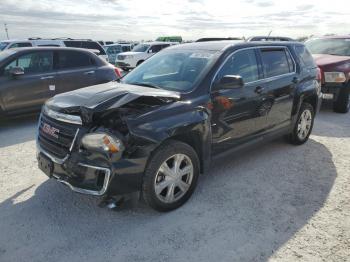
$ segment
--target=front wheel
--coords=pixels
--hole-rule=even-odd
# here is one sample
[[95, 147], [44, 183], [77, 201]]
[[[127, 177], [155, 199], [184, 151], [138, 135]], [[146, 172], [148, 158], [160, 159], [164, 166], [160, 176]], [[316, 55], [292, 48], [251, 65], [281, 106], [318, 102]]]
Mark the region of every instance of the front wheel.
[[304, 144], [308, 139], [311, 133], [313, 127], [314, 121], [314, 115], [315, 117], [314, 108], [308, 103], [303, 103], [301, 106], [298, 116], [298, 119], [294, 126], [293, 130], [289, 136], [289, 140], [292, 144], [299, 145]]
[[170, 211], [179, 207], [185, 203], [191, 196], [196, 186], [199, 173], [199, 161], [196, 153], [190, 145], [177, 141], [168, 141], [157, 150], [153, 155], [145, 171], [142, 189], [143, 196], [147, 204], [157, 211]]

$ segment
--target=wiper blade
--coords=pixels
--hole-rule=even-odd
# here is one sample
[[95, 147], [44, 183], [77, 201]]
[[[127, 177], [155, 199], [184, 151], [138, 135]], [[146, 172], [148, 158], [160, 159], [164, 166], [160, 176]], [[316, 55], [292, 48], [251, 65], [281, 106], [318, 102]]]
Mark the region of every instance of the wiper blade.
[[145, 82], [132, 82], [134, 83], [130, 83], [128, 84], [135, 85], [136, 85], [148, 87], [159, 89], [160, 89], [162, 88], [158, 86], [151, 83]]

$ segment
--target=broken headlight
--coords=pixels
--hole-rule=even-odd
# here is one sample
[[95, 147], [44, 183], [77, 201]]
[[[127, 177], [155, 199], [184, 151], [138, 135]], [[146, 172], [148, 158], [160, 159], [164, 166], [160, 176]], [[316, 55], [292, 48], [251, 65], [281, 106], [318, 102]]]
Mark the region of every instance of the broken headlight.
[[91, 133], [84, 136], [81, 141], [82, 146], [86, 149], [91, 150], [100, 151], [108, 153], [116, 153], [121, 151], [125, 148], [121, 140], [113, 136], [106, 133]]

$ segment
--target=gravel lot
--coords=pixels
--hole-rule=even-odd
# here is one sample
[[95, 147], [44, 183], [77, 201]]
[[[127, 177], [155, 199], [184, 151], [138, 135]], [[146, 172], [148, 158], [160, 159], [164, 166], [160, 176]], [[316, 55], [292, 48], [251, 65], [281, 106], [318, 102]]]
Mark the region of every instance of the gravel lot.
[[214, 163], [212, 171], [201, 177], [196, 191], [188, 203], [178, 210], [168, 213], [158, 213], [135, 201], [116, 212], [97, 207], [97, 199], [71, 192], [67, 187], [47, 178], [38, 170], [35, 158], [35, 118], [16, 120], [0, 124], [0, 261], [156, 261], [350, 261], [350, 115], [335, 114], [326, 106], [318, 116], [313, 134], [309, 142], [299, 147], [288, 145], [281, 139], [236, 156], [230, 156]]

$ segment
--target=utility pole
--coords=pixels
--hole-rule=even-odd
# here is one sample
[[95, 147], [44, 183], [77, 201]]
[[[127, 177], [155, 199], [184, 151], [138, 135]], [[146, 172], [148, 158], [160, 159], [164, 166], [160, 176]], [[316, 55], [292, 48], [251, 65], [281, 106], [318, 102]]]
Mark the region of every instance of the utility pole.
[[9, 37], [7, 25], [8, 24], [4, 23], [5, 30], [7, 38], [8, 40], [9, 38]]

